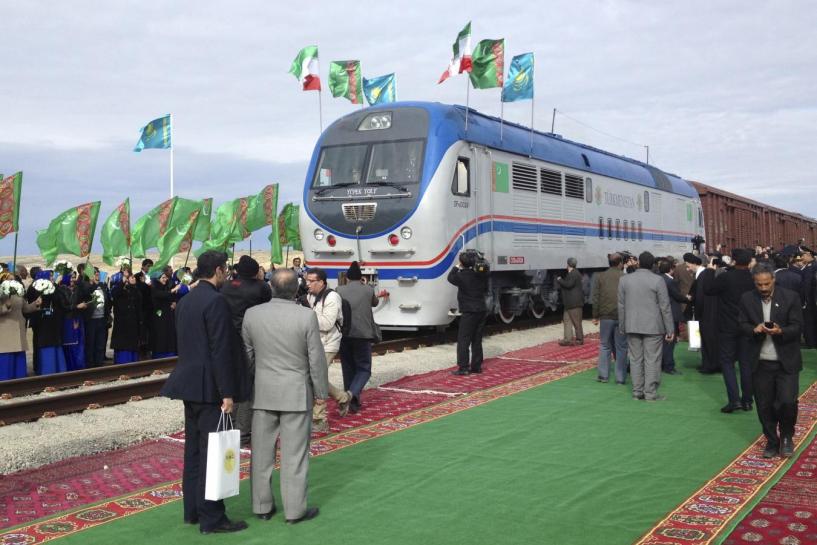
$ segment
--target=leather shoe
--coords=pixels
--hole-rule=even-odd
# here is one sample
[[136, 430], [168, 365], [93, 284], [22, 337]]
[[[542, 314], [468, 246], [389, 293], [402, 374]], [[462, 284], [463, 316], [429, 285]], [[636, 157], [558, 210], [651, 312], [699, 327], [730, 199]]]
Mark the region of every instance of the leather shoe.
[[720, 411], [723, 413], [731, 413], [737, 410], [742, 408], [740, 405], [736, 404], [732, 404], [730, 403], [721, 408]]
[[608, 383], [609, 381], [609, 379], [608, 378], [604, 378], [599, 376], [599, 377], [596, 378], [596, 381], [602, 383]]
[[184, 524], [196, 525], [200, 522], [199, 521], [198, 517], [195, 517], [191, 518], [185, 518], [184, 520]]
[[681, 371], [680, 371], [676, 369], [671, 369], [673, 370], [665, 371], [664, 372], [665, 374], [672, 375], [680, 375], [682, 374]]
[[780, 453], [781, 457], [788, 458], [793, 455], [794, 449], [792, 438], [787, 438], [783, 437], [781, 442]]
[[469, 368], [469, 374], [480, 374], [482, 373], [482, 369], [481, 368], [475, 369], [471, 368], [470, 370]]
[[636, 400], [644, 400], [645, 398], [645, 396], [643, 395], [633, 395], [633, 399]]
[[752, 402], [742, 402], [741, 405], [741, 409], [744, 411], [752, 411], [753, 407]]
[[353, 398], [353, 394], [349, 391], [346, 391], [347, 399], [338, 403], [337, 407], [339, 416], [344, 418], [348, 414], [351, 402]]
[[559, 340], [558, 343], [559, 346], [574, 346], [574, 342], [573, 341], [569, 341], [562, 339], [564, 340]]
[[287, 524], [296, 524], [305, 521], [313, 519], [318, 516], [319, 512], [319, 508], [315, 507], [311, 507], [306, 510], [303, 516], [296, 519], [287, 519]]
[[654, 398], [645, 398], [645, 401], [650, 402], [652, 402], [663, 401], [667, 399], [666, 396], [660, 395], [658, 395]]
[[768, 442], [763, 452], [763, 458], [769, 459], [775, 457], [778, 453], [779, 445]]
[[246, 522], [242, 521], [230, 521], [228, 520], [213, 528], [208, 530], [200, 529], [200, 533], [205, 535], [215, 533], [231, 533], [241, 531], [247, 529], [248, 526]]
[[451, 372], [452, 375], [463, 376], [469, 375], [471, 373], [466, 369], [459, 369]]
[[256, 516], [258, 519], [265, 520], [265, 521], [269, 520], [274, 516], [277, 511], [276, 507], [273, 507], [269, 512], [265, 513], [257, 513]]

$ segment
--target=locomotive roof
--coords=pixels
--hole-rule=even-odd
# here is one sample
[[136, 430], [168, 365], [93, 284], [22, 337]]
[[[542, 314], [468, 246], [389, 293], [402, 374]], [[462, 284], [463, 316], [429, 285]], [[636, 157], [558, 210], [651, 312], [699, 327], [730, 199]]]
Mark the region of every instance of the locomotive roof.
[[408, 107], [425, 109], [429, 114], [431, 131], [439, 140], [448, 141], [446, 148], [460, 139], [522, 156], [526, 156], [578, 170], [619, 179], [647, 187], [658, 189], [697, 199], [698, 194], [692, 185], [684, 179], [637, 160], [615, 154], [590, 146], [568, 140], [554, 134], [534, 131], [531, 150], [531, 129], [505, 120], [501, 143], [499, 137], [500, 119], [480, 113], [472, 108], [468, 109], [468, 131], [465, 130], [466, 107], [462, 106], [428, 102], [400, 102], [369, 108], [369, 110], [388, 110]]

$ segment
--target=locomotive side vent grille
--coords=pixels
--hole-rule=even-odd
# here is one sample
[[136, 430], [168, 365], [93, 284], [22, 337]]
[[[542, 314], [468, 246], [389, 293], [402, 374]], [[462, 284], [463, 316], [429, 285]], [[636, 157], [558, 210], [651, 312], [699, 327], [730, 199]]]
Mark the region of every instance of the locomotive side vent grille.
[[535, 192], [537, 185], [537, 176], [536, 167], [522, 163], [514, 162], [512, 164], [512, 183], [514, 190], [530, 191]]
[[344, 219], [349, 222], [355, 223], [364, 222], [368, 222], [374, 219], [377, 205], [377, 203], [346, 203], [341, 205], [343, 213]]
[[561, 196], [562, 194], [562, 177], [561, 172], [542, 168], [540, 169], [541, 183], [541, 192], [543, 193]]
[[565, 197], [584, 200], [584, 181], [583, 177], [570, 174], [565, 174]]

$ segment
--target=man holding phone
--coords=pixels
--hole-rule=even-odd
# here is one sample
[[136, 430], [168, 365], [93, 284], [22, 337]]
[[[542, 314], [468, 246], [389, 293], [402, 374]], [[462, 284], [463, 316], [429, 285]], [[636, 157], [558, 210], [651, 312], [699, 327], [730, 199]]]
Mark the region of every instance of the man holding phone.
[[767, 442], [763, 454], [764, 458], [772, 458], [779, 453], [783, 457], [790, 457], [793, 453], [793, 435], [797, 417], [799, 384], [799, 373], [802, 368], [800, 342], [803, 320], [799, 295], [789, 290], [775, 286], [774, 271], [771, 265], [762, 262], [752, 269], [752, 273], [755, 289], [745, 293], [741, 298], [739, 313], [739, 323], [741, 331], [748, 339], [749, 347], [747, 352], [752, 371], [752, 381], [758, 416]]

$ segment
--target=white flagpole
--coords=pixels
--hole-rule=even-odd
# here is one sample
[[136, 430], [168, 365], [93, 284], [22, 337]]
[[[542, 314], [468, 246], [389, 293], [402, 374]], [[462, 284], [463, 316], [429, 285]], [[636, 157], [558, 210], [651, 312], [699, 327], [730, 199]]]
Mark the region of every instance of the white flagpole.
[[467, 92], [466, 93], [466, 106], [465, 129], [466, 133], [468, 129], [468, 117], [470, 98], [470, 76], [467, 75], [465, 79]]
[[323, 90], [319, 89], [317, 95], [318, 93], [319, 101], [318, 99], [319, 105], [319, 119], [320, 133], [322, 133], [322, 91]]
[[174, 194], [174, 150], [175, 144], [173, 134], [173, 118], [171, 113], [170, 115], [170, 143], [171, 141], [170, 150], [170, 197], [173, 198]]

